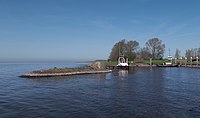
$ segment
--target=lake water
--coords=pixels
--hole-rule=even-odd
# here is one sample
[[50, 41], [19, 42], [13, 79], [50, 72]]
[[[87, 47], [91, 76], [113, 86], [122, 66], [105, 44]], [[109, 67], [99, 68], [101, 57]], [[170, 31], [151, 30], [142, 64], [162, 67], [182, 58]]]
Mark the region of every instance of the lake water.
[[61, 77], [29, 79], [17, 77], [22, 74], [34, 70], [51, 68], [56, 67], [75, 67], [84, 66], [86, 63], [0, 63], [0, 118], [15, 117], [25, 118], [38, 117], [48, 117], [46, 118], [57, 117], [61, 118], [78, 117], [84, 118], [95, 117], [104, 118], [111, 117], [115, 118], [120, 117], [128, 118], [126, 117], [148, 117], [152, 118], [163, 117], [196, 118], [200, 117], [200, 69], [184, 68], [133, 68], [128, 71], [123, 70], [105, 74], [80, 75]]

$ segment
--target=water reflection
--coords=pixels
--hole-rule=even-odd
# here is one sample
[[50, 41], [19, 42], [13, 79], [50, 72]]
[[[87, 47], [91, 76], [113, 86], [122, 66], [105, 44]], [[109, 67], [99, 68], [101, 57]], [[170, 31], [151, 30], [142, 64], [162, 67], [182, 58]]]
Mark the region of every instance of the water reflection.
[[118, 76], [121, 77], [127, 77], [128, 75], [128, 70], [119, 70], [118, 72]]
[[119, 70], [118, 73], [118, 78], [121, 80], [123, 80], [127, 78], [129, 73], [128, 72], [130, 71], [126, 70]]
[[99, 79], [103, 79], [107, 78], [108, 75], [105, 73], [101, 74], [89, 74], [77, 75], [63, 76], [48, 77], [40, 77], [26, 78], [27, 79], [33, 80], [31, 81], [35, 82], [45, 82], [59, 80], [72, 79], [83, 78], [87, 79], [91, 78], [92, 80], [92, 78]]

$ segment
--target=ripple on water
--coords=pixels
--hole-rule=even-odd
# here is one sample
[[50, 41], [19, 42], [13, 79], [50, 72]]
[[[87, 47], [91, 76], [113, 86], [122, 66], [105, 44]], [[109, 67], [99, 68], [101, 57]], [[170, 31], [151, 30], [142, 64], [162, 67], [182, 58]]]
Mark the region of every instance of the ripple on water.
[[116, 71], [106, 74], [100, 74], [84, 75], [48, 78], [29, 79], [17, 77], [19, 74], [40, 68], [46, 68], [58, 66], [63, 66], [63, 64], [34, 64], [29, 64], [0, 64], [0, 87], [1, 85], [0, 94], [0, 117], [68, 117], [153, 117], [151, 118], [160, 117], [200, 117], [200, 78], [199, 69], [181, 68], [134, 68], [129, 71]]

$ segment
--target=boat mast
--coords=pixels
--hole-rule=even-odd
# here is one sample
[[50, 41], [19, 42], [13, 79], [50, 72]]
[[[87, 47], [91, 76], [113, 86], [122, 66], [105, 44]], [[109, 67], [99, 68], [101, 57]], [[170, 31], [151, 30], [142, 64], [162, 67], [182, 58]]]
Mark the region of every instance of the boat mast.
[[119, 53], [118, 51], [119, 54], [119, 58], [120, 56], [120, 41], [119, 44], [119, 48], [118, 46], [119, 50], [118, 49]]
[[169, 52], [168, 61], [170, 58], [171, 64], [173, 60], [173, 59], [171, 55], [170, 54], [170, 49], [169, 47]]

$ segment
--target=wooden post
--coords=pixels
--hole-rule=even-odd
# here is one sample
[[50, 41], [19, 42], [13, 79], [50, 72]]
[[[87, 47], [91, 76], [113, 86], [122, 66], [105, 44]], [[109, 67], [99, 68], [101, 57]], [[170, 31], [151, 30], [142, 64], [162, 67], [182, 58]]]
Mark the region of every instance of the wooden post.
[[152, 58], [150, 58], [150, 65], [152, 68]]
[[198, 65], [198, 57], [196, 57], [197, 63], [197, 67]]
[[192, 66], [192, 56], [190, 59], [190, 66]]
[[182, 65], [183, 61], [183, 60], [182, 56], [180, 59], [181, 61], [180, 60], [180, 65]]
[[187, 57], [185, 57], [185, 68], [187, 64]]
[[173, 64], [173, 58], [171, 58], [171, 64]]

